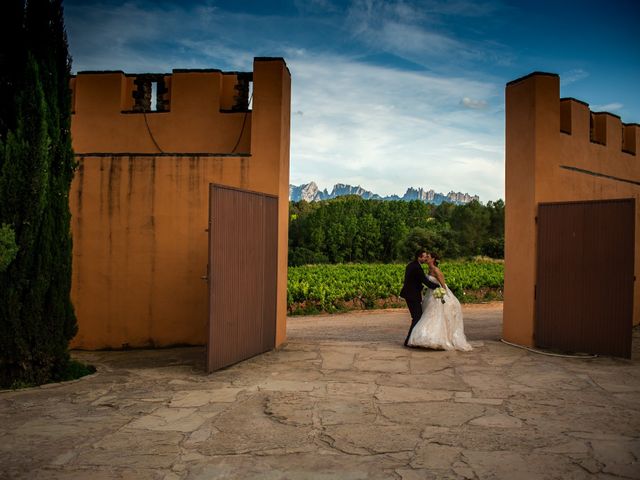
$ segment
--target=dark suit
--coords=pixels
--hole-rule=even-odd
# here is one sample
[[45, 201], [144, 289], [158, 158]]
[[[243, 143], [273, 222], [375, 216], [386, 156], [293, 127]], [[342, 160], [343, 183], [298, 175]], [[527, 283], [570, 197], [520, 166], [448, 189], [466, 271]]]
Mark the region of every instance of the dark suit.
[[410, 328], [404, 343], [405, 347], [413, 329], [420, 319], [422, 312], [422, 292], [424, 284], [431, 289], [436, 289], [439, 285], [429, 280], [425, 274], [421, 265], [416, 259], [406, 266], [403, 286], [400, 295], [406, 302], [411, 315], [412, 321]]

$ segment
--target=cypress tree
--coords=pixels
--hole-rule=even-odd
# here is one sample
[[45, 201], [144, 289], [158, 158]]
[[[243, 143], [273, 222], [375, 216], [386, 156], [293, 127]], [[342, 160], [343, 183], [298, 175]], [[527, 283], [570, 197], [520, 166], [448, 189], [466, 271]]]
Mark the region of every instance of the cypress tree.
[[20, 0], [5, 0], [0, 8], [0, 131], [0, 139], [6, 139], [7, 131], [16, 127], [16, 110], [15, 94], [25, 66], [26, 58], [26, 47], [24, 39], [24, 2]]
[[0, 275], [0, 384], [6, 387], [17, 383], [36, 384], [57, 379], [68, 364], [68, 343], [77, 330], [76, 321], [70, 299], [71, 275], [71, 242], [68, 197], [75, 164], [71, 148], [70, 127], [70, 94], [69, 89], [70, 63], [63, 20], [61, 0], [30, 0], [26, 3], [15, 0], [9, 0], [4, 6], [13, 16], [15, 37], [23, 39], [24, 48], [17, 54], [10, 54], [6, 41], [1, 48], [2, 70], [0, 82], [10, 90], [11, 97], [5, 91], [0, 96], [0, 224], [7, 224], [14, 232], [18, 249], [16, 257]]

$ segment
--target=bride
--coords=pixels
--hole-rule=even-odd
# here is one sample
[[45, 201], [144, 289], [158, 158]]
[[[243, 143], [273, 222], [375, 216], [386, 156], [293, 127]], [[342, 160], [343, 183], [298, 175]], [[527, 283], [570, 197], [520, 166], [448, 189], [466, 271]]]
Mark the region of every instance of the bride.
[[446, 292], [442, 298], [436, 298], [435, 290], [428, 289], [422, 303], [422, 316], [412, 331], [408, 341], [408, 346], [421, 347], [442, 350], [459, 350], [468, 351], [473, 349], [466, 340], [460, 303], [447, 286], [443, 275], [438, 266], [438, 256], [432, 252], [427, 254], [426, 261], [429, 268], [428, 277], [432, 282], [437, 282]]

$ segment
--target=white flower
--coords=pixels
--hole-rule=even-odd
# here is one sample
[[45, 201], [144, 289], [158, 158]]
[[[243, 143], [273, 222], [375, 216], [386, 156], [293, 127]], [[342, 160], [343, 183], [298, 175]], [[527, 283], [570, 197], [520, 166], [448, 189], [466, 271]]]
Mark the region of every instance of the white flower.
[[445, 289], [442, 287], [437, 287], [433, 292], [433, 296], [438, 299], [440, 299], [443, 304], [445, 303], [445, 298], [444, 298], [447, 293]]

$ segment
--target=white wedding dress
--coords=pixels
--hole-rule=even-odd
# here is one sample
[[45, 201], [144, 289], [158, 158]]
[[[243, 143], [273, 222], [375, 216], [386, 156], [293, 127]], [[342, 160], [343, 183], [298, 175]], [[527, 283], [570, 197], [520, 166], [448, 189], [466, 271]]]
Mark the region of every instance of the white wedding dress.
[[[464, 332], [463, 318], [460, 303], [447, 286], [444, 298], [445, 303], [433, 296], [433, 290], [428, 289], [423, 299], [422, 306], [423, 313], [419, 321], [413, 329], [408, 341], [408, 345], [440, 350], [455, 350], [470, 351], [473, 347], [467, 342]], [[433, 276], [428, 275], [429, 280], [435, 283], [440, 283]]]

